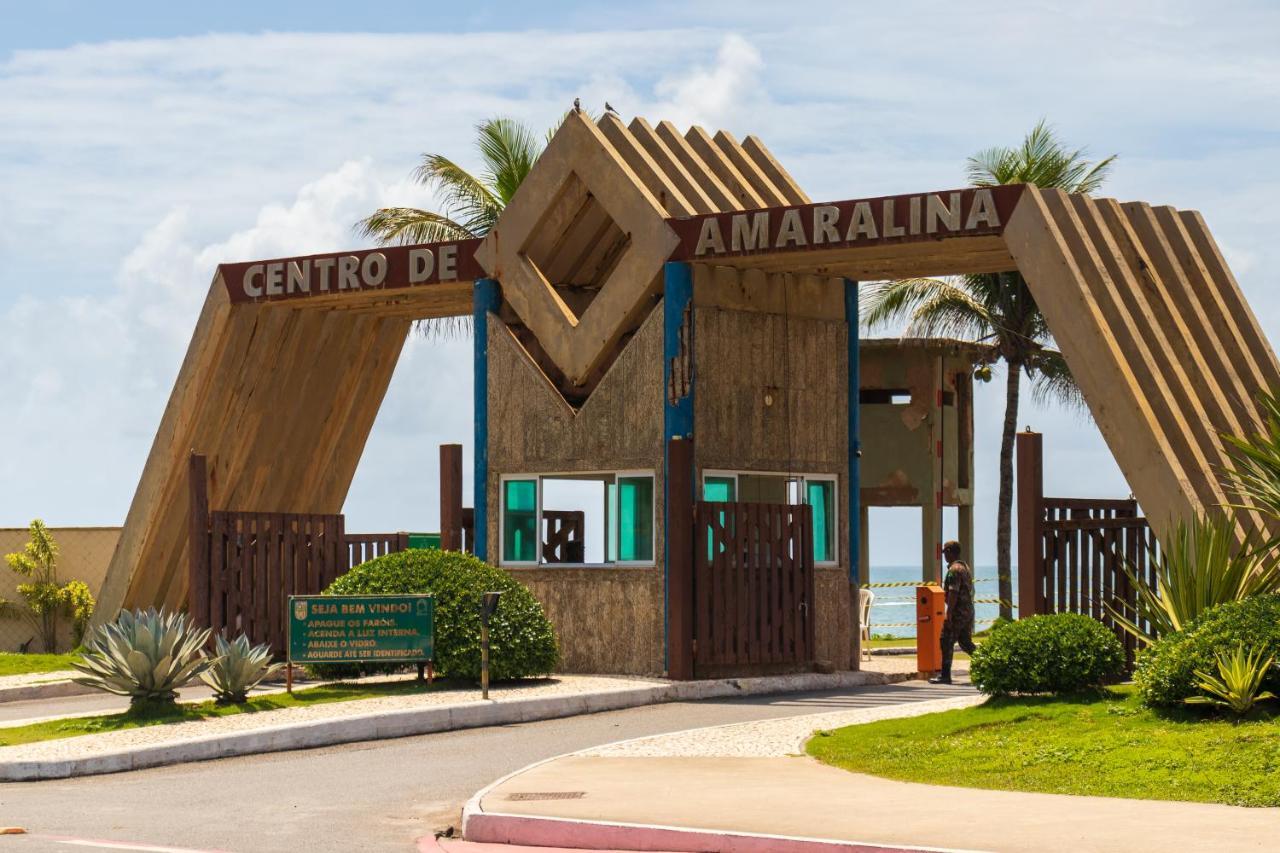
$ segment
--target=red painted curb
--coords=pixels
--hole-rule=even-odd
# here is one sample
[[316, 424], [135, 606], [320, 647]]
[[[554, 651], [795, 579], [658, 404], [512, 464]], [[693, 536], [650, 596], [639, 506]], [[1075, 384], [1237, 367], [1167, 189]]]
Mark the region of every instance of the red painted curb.
[[[507, 814], [473, 813], [466, 816], [466, 839], [473, 842], [547, 848], [682, 853], [979, 853], [931, 847], [915, 847], [825, 839], [742, 833], [719, 830], [702, 830], [663, 826], [583, 821]], [[442, 848], [426, 848], [432, 853]]]

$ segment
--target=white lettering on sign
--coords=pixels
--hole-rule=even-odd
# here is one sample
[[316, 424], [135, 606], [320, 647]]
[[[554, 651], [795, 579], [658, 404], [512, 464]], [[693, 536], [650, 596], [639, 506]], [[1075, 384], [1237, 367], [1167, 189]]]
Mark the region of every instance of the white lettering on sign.
[[748, 227], [748, 218], [746, 214], [738, 214], [733, 216], [731, 222], [731, 251], [738, 251], [768, 248], [769, 212], [757, 212], [752, 216]]
[[263, 264], [254, 264], [247, 269], [244, 275], [242, 284], [244, 292], [251, 298], [256, 298], [263, 295], [262, 286], [258, 281], [262, 278], [264, 271]]
[[[693, 250], [694, 257], [716, 254], [776, 250], [810, 246], [836, 246], [840, 244], [887, 239], [934, 236], [999, 227], [1003, 225], [992, 188], [978, 188], [971, 190], [815, 205], [807, 210], [800, 206], [778, 210], [734, 213], [726, 218], [712, 216], [701, 220]], [[723, 230], [728, 227], [727, 241]]]
[[409, 252], [409, 280], [411, 284], [427, 281], [433, 275], [435, 264], [435, 255], [430, 249], [414, 249]]
[[244, 298], [251, 299], [328, 294], [339, 291], [356, 291], [393, 286], [418, 285], [434, 281], [458, 279], [459, 245], [446, 244], [430, 248], [416, 247], [395, 258], [386, 250], [377, 250], [365, 253], [259, 262], [245, 267], [238, 286]]
[[457, 280], [457, 275], [456, 265], [457, 259], [457, 251], [458, 247], [455, 245], [444, 245], [439, 250], [438, 255], [440, 278], [443, 280]]

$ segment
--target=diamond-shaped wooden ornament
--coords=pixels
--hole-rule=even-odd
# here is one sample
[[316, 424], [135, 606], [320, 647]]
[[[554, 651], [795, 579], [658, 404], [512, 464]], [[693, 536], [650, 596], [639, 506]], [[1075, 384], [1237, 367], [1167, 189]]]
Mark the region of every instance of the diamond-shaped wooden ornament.
[[[582, 384], [622, 333], [636, 320], [632, 315], [654, 288], [664, 264], [678, 244], [678, 237], [665, 223], [666, 212], [587, 115], [571, 111], [476, 253], [477, 260], [490, 276], [501, 282], [503, 297], [538, 340], [546, 354], [573, 384]], [[564, 216], [560, 202], [564, 189], [576, 178], [628, 238], [624, 248], [581, 317], [572, 311], [525, 250], [545, 220]]]

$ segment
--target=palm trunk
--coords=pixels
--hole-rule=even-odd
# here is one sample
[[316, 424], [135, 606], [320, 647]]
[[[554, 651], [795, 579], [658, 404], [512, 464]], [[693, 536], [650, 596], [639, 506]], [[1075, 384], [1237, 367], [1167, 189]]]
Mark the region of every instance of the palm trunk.
[[1014, 479], [1013, 455], [1020, 394], [1021, 362], [1009, 361], [1007, 365], [1008, 371], [1006, 395], [1006, 408], [1002, 435], [1000, 455], [997, 525], [997, 564], [999, 608], [1000, 618], [1012, 619], [1011, 524]]

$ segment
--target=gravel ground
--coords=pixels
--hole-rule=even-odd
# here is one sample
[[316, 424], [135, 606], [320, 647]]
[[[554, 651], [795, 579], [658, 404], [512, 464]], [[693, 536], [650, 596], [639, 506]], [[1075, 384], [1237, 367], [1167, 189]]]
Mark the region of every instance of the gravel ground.
[[974, 691], [966, 691], [966, 695], [905, 703], [741, 723], [698, 729], [619, 742], [585, 751], [582, 755], [608, 757], [713, 757], [754, 758], [784, 757], [803, 753], [805, 742], [817, 731], [894, 718], [910, 717], [976, 705], [986, 698]]
[[[137, 747], [171, 743], [230, 733], [269, 728], [273, 726], [331, 720], [377, 712], [404, 710], [427, 707], [472, 704], [480, 701], [479, 690], [474, 688], [442, 690], [409, 696], [384, 697], [240, 714], [189, 722], [159, 725], [0, 748], [0, 761], [57, 760], [83, 757]], [[564, 675], [554, 678], [491, 687], [490, 702], [501, 703], [515, 700], [612, 691], [664, 683], [654, 679]]]

